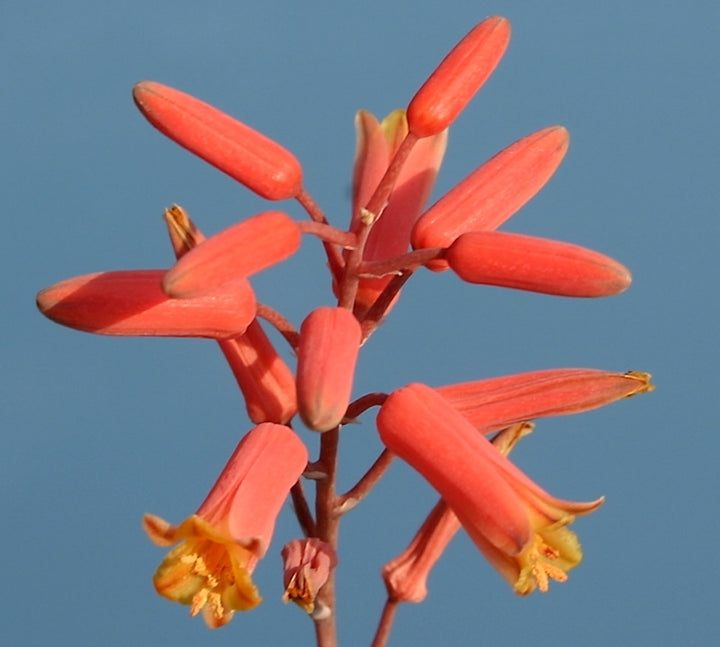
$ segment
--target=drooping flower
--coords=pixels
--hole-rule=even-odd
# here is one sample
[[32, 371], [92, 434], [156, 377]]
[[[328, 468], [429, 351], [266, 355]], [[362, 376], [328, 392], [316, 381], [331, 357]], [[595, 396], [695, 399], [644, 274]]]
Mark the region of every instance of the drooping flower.
[[258, 561], [265, 555], [271, 540], [276, 518], [292, 486], [300, 476], [307, 464], [308, 454], [304, 444], [288, 426], [264, 423], [252, 429], [240, 442], [214, 486], [196, 513], [176, 527], [153, 515], [145, 515], [143, 525], [151, 540], [162, 547], [182, 542], [168, 553], [154, 576], [154, 583], [158, 593], [173, 601], [190, 606], [192, 616], [201, 612], [208, 626], [215, 628], [228, 623], [235, 612], [251, 609], [262, 601], [251, 577]]
[[283, 583], [285, 590], [283, 597], [284, 602], [292, 601], [316, 619], [322, 618], [329, 610], [319, 608], [316, 604], [317, 594], [327, 581], [331, 571], [338, 563], [335, 551], [331, 545], [317, 538], [296, 539], [285, 545], [282, 550], [283, 564]]
[[[297, 412], [296, 384], [294, 375], [264, 331], [259, 321], [254, 318], [242, 335], [217, 341], [243, 394], [249, 418], [256, 424], [267, 422], [286, 424]], [[174, 252], [178, 260], [206, 239], [183, 208], [173, 204], [164, 214]]]
[[254, 319], [243, 334], [230, 340], [224, 340], [220, 342], [221, 349], [242, 391], [249, 418], [255, 423], [270, 422], [287, 424], [297, 412], [297, 400], [295, 376], [279, 354], [277, 350], [264, 331], [259, 321]]
[[390, 394], [378, 413], [377, 423], [380, 436], [386, 447], [420, 472], [441, 495], [456, 515], [473, 541], [490, 562], [508, 581], [518, 594], [525, 595], [537, 588], [546, 592], [549, 580], [564, 581], [568, 571], [581, 561], [582, 555], [576, 536], [567, 527], [576, 516], [591, 513], [602, 504], [603, 498], [584, 503], [565, 501], [553, 497], [539, 487], [506, 458], [436, 391], [422, 384], [411, 384]]
[[[381, 571], [390, 600], [396, 602], [407, 602], [418, 603], [423, 601], [427, 595], [427, 579], [431, 570], [437, 562], [452, 539], [462, 526], [455, 514], [444, 499], [440, 499], [425, 520], [405, 550], [399, 555], [384, 565]], [[531, 432], [534, 427], [533, 423], [518, 423], [502, 430], [493, 438], [492, 443], [506, 457], [519, 439]]]

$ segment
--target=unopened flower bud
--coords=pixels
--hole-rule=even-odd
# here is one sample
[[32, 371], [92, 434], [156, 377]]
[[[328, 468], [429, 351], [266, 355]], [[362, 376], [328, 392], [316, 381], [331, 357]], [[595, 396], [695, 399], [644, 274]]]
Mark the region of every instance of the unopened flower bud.
[[462, 279], [471, 283], [497, 286], [568, 297], [599, 297], [617, 294], [628, 288], [632, 280], [629, 270], [613, 259], [597, 252], [572, 244], [513, 233], [482, 231], [462, 235], [448, 248], [446, 258], [452, 270]]
[[301, 326], [298, 351], [297, 378], [298, 406], [300, 415], [307, 426], [316, 431], [326, 431], [335, 427], [341, 422], [350, 400], [355, 369], [361, 338], [361, 325], [349, 310], [342, 308], [321, 307], [310, 313]]
[[408, 107], [407, 115], [410, 132], [419, 137], [425, 137], [437, 134], [447, 128], [464, 108], [487, 79], [500, 61], [509, 43], [511, 29], [509, 21], [503, 17], [493, 16], [481, 22], [466, 35], [444, 59], [414, 96]]
[[268, 200], [280, 200], [295, 197], [302, 189], [302, 170], [298, 161], [291, 153], [275, 142], [223, 112], [183, 92], [156, 82], [142, 81], [134, 86], [133, 95], [136, 105], [152, 125], [169, 138]]
[[169, 270], [163, 280], [163, 288], [167, 294], [177, 298], [186, 298], [198, 296], [244, 278], [282, 261], [294, 254], [300, 246], [301, 234], [297, 224], [283, 212], [270, 211], [261, 213], [242, 221], [207, 239], [182, 256], [178, 262]]
[[[463, 233], [475, 231], [495, 230], [532, 198], [547, 182], [561, 163], [569, 144], [569, 135], [566, 129], [560, 126], [552, 126], [528, 135], [509, 146], [484, 163], [437, 201], [419, 218], [412, 232], [412, 244], [415, 249], [439, 247], [446, 248]], [[428, 268], [437, 271], [446, 270], [448, 266], [446, 261], [439, 259], [426, 264]]]
[[105, 272], [81, 276], [63, 281], [41, 291], [36, 298], [39, 310], [55, 322], [75, 329], [104, 335], [202, 337], [221, 339], [242, 334], [255, 316], [256, 302], [252, 288], [245, 279], [234, 284], [232, 290], [216, 292], [198, 298], [178, 300], [168, 297], [161, 288], [161, 282], [166, 270], [140, 270]]

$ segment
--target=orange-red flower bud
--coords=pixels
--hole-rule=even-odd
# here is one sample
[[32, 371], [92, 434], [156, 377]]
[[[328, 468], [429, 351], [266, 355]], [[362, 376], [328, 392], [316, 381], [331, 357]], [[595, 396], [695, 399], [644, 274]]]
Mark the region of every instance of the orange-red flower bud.
[[221, 341], [220, 346], [244, 396], [248, 415], [254, 423], [271, 422], [285, 424], [297, 413], [296, 385], [294, 375], [263, 330], [256, 318], [248, 327], [244, 334], [230, 340]]
[[245, 279], [234, 285], [232, 290], [212, 293], [198, 298], [180, 300], [169, 298], [160, 287], [165, 270], [139, 270], [106, 272], [80, 276], [60, 282], [41, 291], [37, 296], [37, 305], [41, 312], [57, 323], [79, 330], [107, 335], [202, 337], [222, 339], [243, 333], [255, 316], [256, 304], [254, 293], [249, 283]]
[[282, 261], [297, 251], [300, 245], [301, 235], [297, 224], [283, 212], [267, 211], [256, 215], [238, 223], [207, 239], [182, 256], [174, 266], [168, 271], [163, 280], [163, 288], [167, 294], [176, 298], [186, 298], [198, 296], [244, 278]]
[[280, 200], [295, 197], [302, 189], [302, 169], [296, 158], [288, 151], [275, 142], [223, 112], [191, 96], [175, 89], [152, 81], [141, 81], [134, 87], [133, 96], [137, 106], [150, 123], [172, 140], [227, 174], [267, 200]]
[[575, 414], [591, 410], [624, 398], [654, 390], [649, 374], [638, 372], [615, 373], [595, 369], [575, 368], [565, 368], [529, 372], [437, 387], [435, 390], [478, 429], [484, 433], [489, 433], [516, 423], [542, 417]]
[[[497, 154], [479, 167], [431, 206], [418, 220], [412, 232], [412, 244], [415, 249], [439, 247], [446, 248], [461, 234], [473, 231], [496, 229], [508, 219], [536, 194], [550, 178], [561, 162], [569, 146], [569, 135], [566, 129], [560, 126], [553, 126], [538, 131], [519, 140]], [[448, 269], [447, 261], [435, 260], [426, 266], [437, 271]]]
[[497, 286], [568, 297], [599, 297], [617, 294], [628, 288], [632, 280], [629, 270], [613, 259], [597, 252], [572, 244], [542, 238], [503, 232], [484, 231], [462, 234], [447, 250], [446, 259], [453, 271], [462, 279], [471, 283]]
[[436, 134], [447, 128], [464, 108], [487, 79], [500, 61], [509, 43], [511, 30], [509, 21], [503, 17], [492, 16], [479, 23], [453, 48], [414, 96], [408, 107], [407, 113], [410, 132], [419, 137], [424, 137]]
[[350, 400], [357, 357], [361, 339], [361, 326], [351, 312], [343, 308], [320, 307], [310, 313], [301, 326], [298, 351], [297, 376], [298, 410], [305, 424], [316, 431], [326, 431], [335, 427], [341, 422]]

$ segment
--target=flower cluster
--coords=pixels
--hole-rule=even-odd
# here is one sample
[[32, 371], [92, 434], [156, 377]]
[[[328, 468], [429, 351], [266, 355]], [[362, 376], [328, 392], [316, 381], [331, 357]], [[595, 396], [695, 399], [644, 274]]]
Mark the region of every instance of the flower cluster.
[[[380, 121], [364, 110], [356, 115], [357, 147], [353, 176], [351, 220], [347, 231], [332, 225], [303, 187], [302, 166], [288, 150], [234, 118], [176, 89], [145, 80], [134, 87], [134, 101], [144, 116], [162, 133], [269, 201], [296, 199], [310, 217], [301, 222], [276, 209], [256, 214], [206, 239], [183, 209], [175, 205], [164, 213], [176, 261], [170, 268], [102, 272], [69, 279], [42, 290], [36, 299], [40, 311], [54, 321], [79, 330], [103, 334], [215, 338], [238, 383], [254, 427], [244, 435], [213, 488], [196, 512], [176, 527], [151, 514], [144, 517], [143, 527], [155, 544], [172, 547], [153, 577], [157, 592], [202, 614], [210, 628], [226, 624], [236, 611], [249, 609], [261, 602], [251, 574], [271, 542], [276, 517], [290, 494], [303, 535], [283, 548], [285, 594], [314, 618], [319, 644], [334, 644], [334, 574], [339, 520], [368, 493], [396, 457], [408, 462], [442, 497], [406, 550], [381, 569], [389, 597], [375, 644], [384, 644], [395, 604], [425, 598], [427, 575], [452, 536], [461, 528], [519, 595], [548, 590], [550, 580], [562, 582], [583, 557], [578, 540], [568, 527], [575, 517], [595, 511], [604, 501], [572, 502], [552, 497], [507, 459], [510, 450], [539, 417], [578, 413], [653, 389], [645, 372], [618, 373], [578, 368], [545, 370], [435, 387], [413, 382], [388, 394], [372, 393], [352, 400], [354, 370], [360, 349], [397, 302], [403, 285], [419, 268], [454, 272], [462, 281], [572, 297], [612, 296], [628, 288], [631, 280], [628, 269], [605, 255], [568, 243], [496, 230], [542, 188], [558, 167], [569, 145], [566, 129], [554, 125], [525, 136], [487, 160], [428, 208], [427, 204], [446, 148], [448, 127], [497, 66], [510, 40], [509, 21], [491, 16], [472, 29], [437, 67], [406, 107]], [[323, 243], [336, 305], [313, 308], [298, 328], [256, 298], [250, 277], [294, 255], [305, 236], [318, 237]], [[376, 427], [385, 449], [353, 489], [336, 492], [336, 460], [341, 428], [377, 406]], [[320, 437], [319, 456], [309, 462], [307, 445], [294, 428], [299, 420]], [[292, 367], [266, 334], [267, 325], [275, 328], [297, 357]], [[305, 495], [306, 484], [315, 483], [314, 511]]]

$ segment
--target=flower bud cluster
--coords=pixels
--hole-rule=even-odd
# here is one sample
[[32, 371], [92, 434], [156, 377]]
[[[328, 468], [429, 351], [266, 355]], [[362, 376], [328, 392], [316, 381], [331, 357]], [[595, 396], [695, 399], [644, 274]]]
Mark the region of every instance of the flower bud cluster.
[[[159, 593], [202, 614], [210, 628], [227, 624], [235, 611], [252, 608], [261, 600], [250, 575], [270, 544], [276, 517], [289, 493], [304, 535], [283, 548], [285, 600], [293, 600], [318, 623], [332, 622], [339, 517], [363, 499], [397, 455], [421, 474], [442, 497], [406, 551], [382, 569], [391, 604], [425, 598], [427, 573], [460, 527], [519, 595], [548, 590], [548, 581], [563, 581], [582, 556], [578, 541], [568, 527], [575, 517], [593, 512], [604, 500], [579, 503], [558, 499], [545, 492], [507, 458], [509, 450], [531, 427], [532, 418], [579, 413], [651, 389], [648, 374], [578, 369], [552, 369], [432, 388], [419, 382], [385, 393], [353, 397], [353, 382], [360, 349], [400, 297], [401, 286], [420, 268], [452, 272], [465, 282], [571, 297], [599, 297], [620, 293], [631, 284], [630, 273], [623, 265], [603, 254], [568, 243], [496, 230], [547, 183], [568, 149], [569, 135], [562, 126], [548, 126], [518, 140], [478, 167], [431, 206], [426, 207], [447, 146], [447, 130], [497, 66], [510, 41], [509, 21], [491, 16], [471, 30], [437, 67], [406, 107], [380, 121], [367, 112], [358, 112], [351, 218], [347, 230], [334, 226], [304, 189], [302, 167], [289, 151], [249, 126], [186, 93], [149, 80], [135, 85], [134, 101], [147, 120], [163, 134], [267, 200], [296, 199], [309, 214], [304, 222], [275, 209], [253, 215], [206, 239], [181, 206], [164, 212], [176, 262], [166, 269], [107, 271], [65, 280], [41, 291], [36, 300], [41, 313], [64, 326], [100, 334], [215, 338], [241, 390], [253, 428], [244, 435], [203, 505], [178, 527], [146, 514], [143, 527], [154, 542], [172, 548], [153, 579]], [[252, 276], [291, 257], [299, 248], [304, 234], [322, 240], [336, 305], [311, 307], [298, 328], [255, 297]], [[334, 490], [341, 427], [379, 405], [376, 426], [385, 450], [354, 488], [341, 496]], [[303, 481], [316, 482], [315, 513], [306, 502]], [[320, 439], [319, 458], [310, 461], [306, 440]], [[303, 439], [294, 427], [301, 423], [316, 434]], [[288, 343], [284, 353], [273, 338]]]

